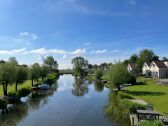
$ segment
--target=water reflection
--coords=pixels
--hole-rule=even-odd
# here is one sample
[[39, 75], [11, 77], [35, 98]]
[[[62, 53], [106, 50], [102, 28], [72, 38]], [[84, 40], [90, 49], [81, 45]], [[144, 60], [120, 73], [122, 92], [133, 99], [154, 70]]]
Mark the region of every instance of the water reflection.
[[87, 81], [86, 81], [82, 78], [75, 77], [74, 80], [74, 82], [72, 90], [72, 94], [75, 96], [84, 96], [87, 92], [88, 94], [88, 85]]
[[11, 113], [1, 115], [0, 118], [0, 126], [16, 126], [18, 122], [19, 122], [28, 115], [28, 105], [26, 104], [19, 104], [21, 105], [17, 105], [14, 109], [9, 112]]
[[100, 92], [102, 92], [104, 90], [104, 86], [105, 86], [101, 80], [98, 80], [94, 81], [94, 87], [95, 91]]
[[22, 120], [28, 116], [29, 112], [29, 111], [33, 110], [34, 111], [39, 109], [45, 105], [46, 105], [48, 101], [48, 97], [53, 95], [56, 90], [57, 90], [58, 86], [57, 82], [56, 84], [53, 84], [51, 88], [49, 90], [45, 91], [36, 91], [32, 92], [30, 99], [28, 102], [20, 104], [17, 104], [14, 108], [9, 111], [9, 113], [3, 114], [0, 115], [0, 126], [15, 126]]
[[[108, 120], [104, 114], [103, 108], [107, 101], [109, 90], [99, 81], [95, 82], [87, 81], [83, 79], [79, 78], [75, 78], [70, 75], [65, 75], [60, 77], [58, 81], [59, 85], [59, 89], [57, 84], [53, 85], [51, 89], [47, 91], [43, 91], [33, 92], [32, 97], [29, 101], [23, 104], [18, 105], [7, 114], [2, 116], [0, 114], [0, 126], [57, 126], [94, 126], [116, 126], [121, 123], [127, 124], [120, 119], [120, 122], [112, 121], [116, 119], [109, 116], [108, 117], [112, 120]], [[113, 95], [114, 99], [109, 96], [109, 103], [111, 99], [114, 103], [113, 106], [116, 106], [116, 111], [123, 112], [122, 106], [121, 108], [117, 99], [117, 95]], [[89, 96], [89, 98], [85, 97], [73, 97], [76, 96]], [[108, 108], [112, 107], [111, 104], [107, 104]], [[121, 116], [117, 116], [120, 118]], [[114, 122], [118, 124], [114, 124]], [[118, 115], [113, 114], [116, 116]], [[128, 125], [123, 125], [126, 126]]]

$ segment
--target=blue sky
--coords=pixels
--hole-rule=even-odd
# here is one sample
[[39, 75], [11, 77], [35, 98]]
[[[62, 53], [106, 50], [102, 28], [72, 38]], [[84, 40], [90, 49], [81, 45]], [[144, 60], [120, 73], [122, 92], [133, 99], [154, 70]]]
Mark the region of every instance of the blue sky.
[[7, 59], [12, 56], [16, 57], [20, 63], [24, 63], [31, 64], [35, 62], [41, 63], [41, 56], [53, 55], [58, 60], [60, 68], [67, 68], [71, 67], [71, 59], [76, 56], [80, 55], [86, 57], [90, 63], [113, 62], [128, 58], [133, 53], [137, 53], [142, 49], [146, 48], [154, 50], [155, 53], [161, 56], [168, 56], [168, 7], [168, 0], [26, 0], [0, 0], [0, 59]]

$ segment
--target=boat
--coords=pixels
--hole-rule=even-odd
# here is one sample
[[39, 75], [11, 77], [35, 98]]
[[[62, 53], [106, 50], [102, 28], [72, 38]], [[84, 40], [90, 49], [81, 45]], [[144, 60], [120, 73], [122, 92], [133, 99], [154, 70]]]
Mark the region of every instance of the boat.
[[39, 86], [40, 90], [48, 90], [49, 89], [49, 85], [47, 84], [43, 84]]

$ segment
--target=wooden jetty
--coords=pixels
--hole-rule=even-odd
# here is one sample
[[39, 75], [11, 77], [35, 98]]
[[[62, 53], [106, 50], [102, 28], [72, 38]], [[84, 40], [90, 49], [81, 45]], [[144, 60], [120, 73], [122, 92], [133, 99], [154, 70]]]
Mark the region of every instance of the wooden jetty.
[[140, 123], [139, 122], [146, 120], [161, 120], [164, 124], [168, 124], [168, 120], [166, 116], [162, 115], [159, 113], [155, 111], [151, 110], [138, 110], [137, 109], [136, 114], [130, 114], [130, 118], [131, 126], [136, 126]]

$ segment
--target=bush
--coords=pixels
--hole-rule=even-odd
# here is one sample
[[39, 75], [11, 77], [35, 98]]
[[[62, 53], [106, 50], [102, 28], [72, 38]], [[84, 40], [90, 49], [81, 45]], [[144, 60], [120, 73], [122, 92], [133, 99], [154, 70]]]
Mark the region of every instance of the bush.
[[7, 101], [5, 100], [0, 99], [0, 109], [2, 109], [6, 108], [7, 104]]
[[134, 99], [131, 95], [123, 92], [120, 92], [120, 95], [121, 99]]
[[51, 73], [47, 75], [47, 78], [46, 83], [50, 85], [51, 85], [56, 82], [57, 74], [53, 73]]
[[23, 88], [17, 91], [13, 91], [8, 93], [8, 96], [23, 97], [24, 97], [28, 95], [29, 93], [30, 95], [31, 89], [30, 87], [26, 87], [24, 88]]
[[103, 75], [103, 74], [101, 70], [95, 70], [94, 75], [94, 80], [98, 80], [96, 79], [101, 80]]
[[136, 83], [136, 77], [135, 76], [131, 74], [128, 80], [128, 83], [135, 85]]
[[137, 126], [164, 126], [162, 122], [157, 120], [153, 121], [147, 121], [139, 122], [141, 123]]
[[123, 99], [122, 102], [129, 111], [131, 113], [136, 113], [137, 108], [138, 109], [142, 109], [145, 110], [146, 108], [146, 106], [144, 105], [139, 104], [135, 103], [132, 102], [126, 99]]
[[30, 94], [31, 92], [31, 88], [29, 87], [25, 87], [27, 88], [23, 88], [18, 91], [18, 93], [20, 97], [24, 97]]
[[13, 92], [9, 92], [8, 95], [9, 96], [14, 96], [18, 97], [19, 95], [19, 93], [15, 91], [11, 91]]

